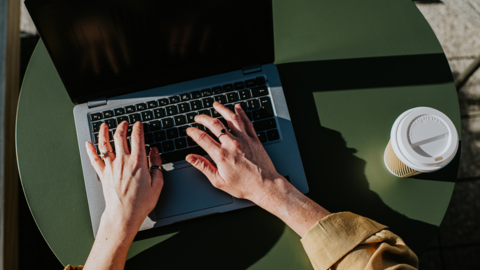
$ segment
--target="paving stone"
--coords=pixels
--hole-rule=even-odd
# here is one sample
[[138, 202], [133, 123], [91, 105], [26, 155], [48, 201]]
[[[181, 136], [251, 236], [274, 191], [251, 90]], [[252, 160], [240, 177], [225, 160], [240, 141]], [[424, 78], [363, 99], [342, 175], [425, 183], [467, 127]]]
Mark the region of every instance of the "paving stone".
[[441, 256], [441, 252], [438, 248], [433, 250], [428, 250], [421, 255], [419, 257], [419, 269], [424, 270], [442, 270], [443, 268]]
[[471, 57], [480, 55], [480, 30], [469, 23], [454, 11], [448, 8], [443, 3], [434, 3], [430, 4], [416, 3], [416, 5], [429, 23], [436, 35], [448, 59], [454, 58]]
[[473, 246], [451, 249], [443, 249], [443, 259], [445, 270], [476, 270], [480, 269], [480, 245], [478, 246]]
[[480, 177], [480, 115], [479, 115], [468, 118], [462, 119], [462, 132], [460, 164], [457, 178], [459, 179]]
[[[463, 87], [458, 92], [458, 96], [461, 113], [461, 115], [480, 115], [480, 68], [471, 76]], [[449, 62], [452, 73], [454, 78], [457, 78], [459, 74], [463, 72], [475, 59], [470, 59], [454, 60], [450, 59]]]
[[[458, 182], [455, 187], [454, 192], [452, 196], [451, 201], [439, 230], [441, 238], [441, 248], [463, 245], [480, 245], [480, 232], [478, 224], [479, 223], [480, 203], [480, 180], [474, 181]], [[456, 268], [460, 270], [464, 268]], [[479, 262], [478, 266], [480, 266], [480, 260]]]

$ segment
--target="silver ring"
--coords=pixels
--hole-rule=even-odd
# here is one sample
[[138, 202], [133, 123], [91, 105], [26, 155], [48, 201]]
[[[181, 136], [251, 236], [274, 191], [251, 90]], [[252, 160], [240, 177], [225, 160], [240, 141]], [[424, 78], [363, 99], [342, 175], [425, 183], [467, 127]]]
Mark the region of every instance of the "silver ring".
[[149, 169], [150, 172], [152, 169], [157, 169], [161, 171], [163, 171], [162, 167], [155, 165], [153, 167], [152, 165]]
[[222, 129], [220, 133], [217, 137], [219, 140], [221, 136], [224, 135], [225, 135], [226, 131], [226, 129]]
[[102, 153], [98, 156], [102, 159], [103, 162], [105, 159], [106, 154], [110, 153], [114, 153], [113, 152], [112, 150], [109, 150], [105, 152], [100, 152]]

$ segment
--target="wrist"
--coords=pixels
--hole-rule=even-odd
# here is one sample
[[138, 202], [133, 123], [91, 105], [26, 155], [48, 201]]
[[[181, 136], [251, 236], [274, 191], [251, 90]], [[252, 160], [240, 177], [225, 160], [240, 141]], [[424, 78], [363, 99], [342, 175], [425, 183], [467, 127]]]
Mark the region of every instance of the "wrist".
[[116, 235], [120, 238], [127, 240], [128, 239], [133, 239], [137, 234], [141, 224], [134, 224], [131, 219], [122, 216], [121, 212], [109, 211], [106, 209], [102, 215], [100, 222], [99, 230], [98, 234], [102, 231], [108, 232], [114, 235]]

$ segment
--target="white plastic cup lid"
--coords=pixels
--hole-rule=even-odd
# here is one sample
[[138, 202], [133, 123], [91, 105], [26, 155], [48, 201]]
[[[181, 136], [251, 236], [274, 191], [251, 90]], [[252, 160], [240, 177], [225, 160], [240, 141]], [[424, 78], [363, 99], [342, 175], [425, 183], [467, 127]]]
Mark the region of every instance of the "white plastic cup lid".
[[400, 115], [395, 121], [391, 131], [391, 135], [390, 139], [392, 147], [396, 155], [404, 164], [413, 169], [422, 172], [433, 172], [447, 165], [454, 157], [458, 148], [458, 136], [457, 131], [452, 121], [443, 113], [435, 109], [427, 107], [418, 107], [409, 110]]

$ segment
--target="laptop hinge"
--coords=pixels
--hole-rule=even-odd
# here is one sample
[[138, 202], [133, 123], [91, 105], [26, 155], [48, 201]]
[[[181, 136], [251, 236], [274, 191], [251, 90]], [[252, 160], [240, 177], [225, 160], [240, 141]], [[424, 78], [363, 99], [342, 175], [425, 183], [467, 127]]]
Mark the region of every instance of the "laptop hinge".
[[251, 74], [251, 73], [260, 72], [262, 71], [262, 67], [259, 65], [253, 65], [255, 66], [251, 66], [243, 68], [243, 71], [244, 75]]
[[88, 107], [91, 108], [97, 107], [100, 106], [107, 105], [107, 99], [105, 98], [100, 98], [102, 99], [97, 99], [92, 101], [88, 101]]

